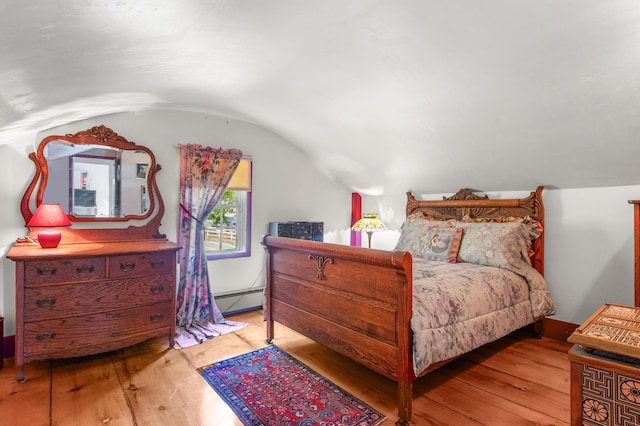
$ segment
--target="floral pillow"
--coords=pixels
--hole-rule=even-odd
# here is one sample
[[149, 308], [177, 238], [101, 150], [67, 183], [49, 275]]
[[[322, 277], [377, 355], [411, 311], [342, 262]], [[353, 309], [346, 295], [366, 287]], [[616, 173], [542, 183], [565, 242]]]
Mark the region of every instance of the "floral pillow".
[[461, 220], [461, 222], [473, 222], [478, 223], [495, 222], [499, 223], [512, 222], [518, 222], [527, 225], [525, 228], [529, 235], [528, 250], [528, 255], [530, 259], [535, 254], [532, 248], [531, 242], [541, 236], [543, 231], [543, 227], [540, 221], [533, 219], [529, 215], [522, 217], [502, 216], [498, 216], [491, 218], [476, 218], [466, 214]]
[[426, 236], [425, 243], [421, 256], [426, 259], [451, 263], [455, 263], [461, 242], [463, 229], [459, 228], [445, 228], [432, 226], [428, 228]]
[[543, 228], [541, 222], [537, 220], [533, 219], [529, 215], [522, 217], [502, 216], [498, 216], [491, 218], [477, 218], [470, 216], [468, 214], [462, 217], [461, 222], [468, 222], [479, 223], [494, 222], [499, 223], [516, 222], [523, 223], [529, 225], [526, 228], [530, 235], [531, 239], [535, 239], [539, 237], [543, 232]]
[[454, 219], [448, 221], [432, 220], [425, 219], [421, 213], [409, 215], [402, 226], [400, 237], [394, 250], [399, 251], [409, 251], [415, 257], [421, 257], [426, 243], [426, 238], [430, 227], [449, 228], [453, 227], [456, 222]]
[[531, 267], [529, 256], [529, 248], [532, 238], [529, 224], [518, 222], [506, 222], [502, 223], [494, 222], [479, 223], [475, 222], [458, 222], [456, 226], [463, 229], [463, 236], [458, 253], [458, 261], [498, 267], [510, 270], [514, 272], [521, 272]]

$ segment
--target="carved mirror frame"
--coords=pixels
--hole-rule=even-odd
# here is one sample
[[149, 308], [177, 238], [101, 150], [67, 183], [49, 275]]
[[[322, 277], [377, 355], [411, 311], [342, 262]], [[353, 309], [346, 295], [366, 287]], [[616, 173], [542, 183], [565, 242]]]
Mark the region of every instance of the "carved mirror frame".
[[[42, 203], [49, 178], [49, 167], [45, 154], [45, 150], [48, 144], [57, 141], [75, 145], [91, 145], [126, 150], [144, 151], [149, 157], [150, 162], [146, 174], [146, 190], [149, 200], [149, 206], [144, 214], [128, 214], [124, 216], [112, 217], [85, 217], [68, 214], [73, 227], [61, 229], [64, 242], [125, 240], [148, 239], [166, 239], [165, 235], [158, 232], [164, 211], [164, 205], [156, 181], [156, 175], [161, 169], [152, 151], [146, 147], [127, 140], [108, 127], [101, 125], [73, 134], [47, 136], [40, 143], [36, 152], [29, 153], [29, 157], [35, 165], [35, 175], [26, 190], [21, 201], [21, 211], [26, 226], [34, 213], [30, 210], [35, 192], [35, 204], [36, 208]], [[137, 223], [126, 227], [128, 222]], [[120, 227], [114, 226], [119, 223], [123, 225]]]

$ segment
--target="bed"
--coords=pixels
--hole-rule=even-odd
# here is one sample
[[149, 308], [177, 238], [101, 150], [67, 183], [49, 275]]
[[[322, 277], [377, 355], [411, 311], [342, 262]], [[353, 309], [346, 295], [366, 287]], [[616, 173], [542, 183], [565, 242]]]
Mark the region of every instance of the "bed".
[[267, 285], [265, 291], [265, 313], [268, 342], [274, 338], [274, 320], [336, 351], [397, 382], [398, 424], [407, 425], [411, 418], [413, 381], [461, 355], [526, 326], [541, 336], [543, 318], [555, 312], [544, 279], [544, 208], [542, 198], [543, 187], [539, 187], [523, 199], [491, 199], [487, 196], [478, 196], [466, 188], [440, 200], [419, 200], [407, 192], [406, 218], [396, 250], [388, 251], [272, 236], [264, 236], [261, 241], [267, 252]]

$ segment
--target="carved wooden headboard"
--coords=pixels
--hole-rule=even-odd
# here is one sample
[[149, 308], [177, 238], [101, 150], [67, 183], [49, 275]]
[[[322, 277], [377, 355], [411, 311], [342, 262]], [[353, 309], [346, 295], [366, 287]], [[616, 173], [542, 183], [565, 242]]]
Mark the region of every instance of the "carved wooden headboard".
[[[487, 195], [481, 196], [475, 195], [468, 188], [463, 188], [450, 197], [445, 197], [441, 200], [418, 200], [408, 191], [406, 211], [407, 216], [413, 213], [421, 212], [426, 216], [438, 219], [455, 219], [460, 220], [464, 217], [492, 219], [498, 217], [515, 217], [522, 218], [527, 216], [540, 222], [544, 229], [544, 206], [542, 197], [543, 185], [539, 187], [527, 197], [520, 199], [490, 199]], [[531, 258], [532, 266], [544, 275], [544, 230], [542, 236], [533, 241], [533, 248], [534, 254]]]

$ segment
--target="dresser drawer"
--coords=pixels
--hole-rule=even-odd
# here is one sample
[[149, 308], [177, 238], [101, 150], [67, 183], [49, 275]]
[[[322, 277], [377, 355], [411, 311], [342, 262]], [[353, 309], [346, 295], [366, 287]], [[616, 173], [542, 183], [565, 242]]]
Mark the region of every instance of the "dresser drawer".
[[25, 286], [29, 286], [35, 284], [43, 284], [65, 282], [79, 282], [95, 280], [105, 278], [106, 264], [104, 257], [89, 257], [87, 258], [61, 259], [55, 260], [41, 260], [25, 262]]
[[41, 286], [26, 288], [24, 294], [24, 318], [26, 322], [88, 314], [172, 301], [174, 283], [172, 274], [166, 274], [143, 279], [137, 278], [127, 279], [107, 280], [99, 282]]
[[161, 253], [148, 253], [133, 255], [112, 256], [109, 260], [109, 278], [115, 278], [139, 276], [162, 274], [173, 273], [172, 269], [175, 265], [175, 252], [163, 252]]
[[[144, 334], [152, 330], [168, 329], [173, 325], [175, 317], [172, 313], [172, 302], [142, 307], [62, 319], [24, 323], [24, 351], [26, 359], [43, 359], [42, 354], [53, 353], [61, 354], [66, 351], [74, 356], [91, 353], [91, 346], [100, 345], [107, 341], [126, 340], [137, 333]], [[88, 349], [83, 353], [83, 347]]]

